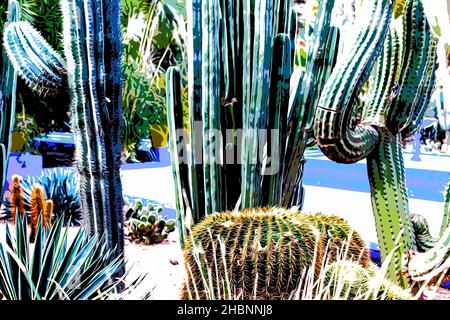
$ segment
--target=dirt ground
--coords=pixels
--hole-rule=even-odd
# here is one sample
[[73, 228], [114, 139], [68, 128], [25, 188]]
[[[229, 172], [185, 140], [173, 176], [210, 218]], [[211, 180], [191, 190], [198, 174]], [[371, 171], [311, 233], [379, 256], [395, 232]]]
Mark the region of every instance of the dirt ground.
[[165, 242], [154, 245], [146, 245], [130, 243], [126, 244], [125, 249], [125, 257], [127, 261], [127, 268], [131, 267], [128, 279], [132, 280], [141, 275], [147, 274], [146, 278], [142, 282], [133, 293], [133, 298], [137, 298], [144, 295], [151, 290], [150, 300], [177, 300], [180, 296], [180, 290], [184, 280], [185, 275], [182, 252], [176, 231], [169, 235], [169, 237]]

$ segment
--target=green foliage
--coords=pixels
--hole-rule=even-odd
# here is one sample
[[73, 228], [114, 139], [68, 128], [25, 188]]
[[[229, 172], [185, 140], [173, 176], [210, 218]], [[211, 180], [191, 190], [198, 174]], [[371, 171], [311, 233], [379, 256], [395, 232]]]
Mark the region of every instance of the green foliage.
[[125, 85], [122, 97], [125, 123], [121, 138], [124, 150], [124, 154], [127, 158], [131, 158], [135, 155], [136, 149], [140, 139], [149, 137], [149, 128], [151, 124], [165, 125], [167, 121], [166, 109], [164, 104], [165, 90], [165, 71], [168, 65], [182, 63], [182, 58], [179, 53], [185, 49], [179, 48], [185, 45], [174, 34], [178, 33], [184, 1], [176, 0], [169, 0], [150, 2], [139, 0], [123, 0], [122, 21], [122, 27], [124, 34], [123, 74], [124, 72]]
[[25, 143], [21, 149], [16, 151], [23, 152], [30, 152], [30, 143], [32, 139], [38, 136], [40, 132], [37, 124], [34, 118], [28, 115], [24, 114], [16, 113], [16, 117], [14, 131], [20, 133]]
[[77, 300], [100, 299], [120, 284], [119, 280], [112, 280], [112, 276], [123, 267], [124, 263], [121, 256], [115, 255], [107, 246], [106, 237], [88, 237], [86, 230], [83, 228], [77, 231], [76, 235], [70, 245], [68, 238], [68, 229], [63, 229], [63, 219], [58, 219], [56, 223], [52, 229], [44, 228], [40, 218], [38, 222], [36, 242], [33, 249], [29, 244], [29, 232], [27, 226], [27, 218], [19, 215], [16, 219], [15, 236], [12, 235], [8, 224], [6, 224], [6, 240], [0, 241], [0, 291], [7, 300]]
[[124, 52], [123, 75], [125, 80], [122, 98], [124, 126], [121, 135], [123, 149], [133, 155], [135, 152], [140, 139], [149, 137], [149, 129], [151, 124], [163, 124], [167, 123], [164, 103], [165, 83], [163, 75], [150, 79], [146, 73], [142, 70], [133, 55], [133, 51], [132, 46], [138, 42], [131, 41], [124, 45]]
[[22, 19], [32, 24], [36, 29], [40, 31], [42, 35], [50, 44], [54, 48], [58, 51], [61, 52], [63, 48], [63, 43], [61, 40], [61, 34], [63, 27], [63, 23], [60, 0], [20, 0]]
[[128, 218], [125, 222], [125, 238], [138, 244], [142, 243], [148, 245], [160, 243], [166, 239], [170, 233], [175, 230], [175, 220], [159, 215], [163, 209], [159, 207], [155, 207], [149, 203], [146, 208], [142, 208], [142, 201], [137, 201], [136, 204], [131, 203], [129, 206], [125, 206], [124, 210]]
[[317, 279], [326, 261], [332, 262], [342, 258], [357, 261], [366, 268], [370, 262], [369, 252], [360, 236], [342, 219], [331, 216], [303, 214], [297, 211], [278, 208], [265, 208], [263, 209], [249, 209], [238, 212], [226, 212], [209, 215], [193, 228], [191, 237], [187, 240], [184, 251], [187, 280], [182, 292], [182, 299], [221, 299], [238, 296], [242, 299], [286, 299], [292, 296], [299, 287], [309, 267]]

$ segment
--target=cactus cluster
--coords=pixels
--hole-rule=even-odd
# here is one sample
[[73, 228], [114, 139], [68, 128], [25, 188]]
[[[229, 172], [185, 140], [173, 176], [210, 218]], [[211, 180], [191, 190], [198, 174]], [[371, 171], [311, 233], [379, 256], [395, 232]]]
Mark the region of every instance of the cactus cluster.
[[[37, 183], [32, 186], [29, 204], [30, 228], [31, 230], [29, 239], [32, 244], [35, 240], [38, 223], [39, 219], [45, 228], [52, 228], [53, 224], [52, 221], [54, 205], [53, 207], [53, 201], [46, 198], [46, 195], [43, 187]], [[12, 218], [14, 224], [18, 218], [26, 217], [28, 212], [25, 210], [24, 191], [22, 185], [22, 178], [18, 175], [12, 175], [12, 183], [10, 187], [10, 206], [12, 213]]]
[[[421, 0], [394, 1], [386, 0], [377, 0], [366, 3], [371, 7], [371, 18], [361, 29], [357, 37], [351, 54], [339, 61], [324, 89], [315, 115], [314, 128], [315, 137], [323, 153], [334, 161], [342, 163], [353, 163], [367, 157], [368, 173], [377, 232], [383, 259], [395, 248], [394, 256], [388, 269], [388, 277], [405, 287], [409, 285], [410, 278], [419, 281], [443, 271], [449, 265], [450, 233], [447, 220], [442, 227], [441, 239], [431, 248], [425, 252], [416, 254], [408, 259], [411, 250], [419, 251], [421, 239], [415, 236], [413, 223], [409, 210], [402, 150], [403, 143], [410, 140], [421, 125], [435, 85], [436, 57], [436, 45], [437, 39], [433, 37], [430, 26], [425, 15]], [[369, 79], [370, 99], [364, 103], [360, 120], [354, 124], [350, 122], [360, 90]], [[399, 19], [393, 21], [394, 4]]]
[[99, 2], [94, 0], [81, 1], [69, 0], [61, 0], [63, 19], [64, 60], [27, 22], [16, 22], [8, 24], [5, 29], [3, 42], [10, 60], [18, 74], [33, 88], [44, 93], [51, 93], [57, 90], [65, 90], [70, 93], [72, 127], [75, 137], [75, 145], [76, 167], [79, 173], [81, 201], [84, 222], [88, 227], [90, 235], [107, 233], [106, 240], [111, 249], [117, 247], [115, 254], [120, 255], [123, 251], [123, 218], [122, 214], [123, 204], [120, 174], [121, 155], [120, 134], [122, 119], [121, 92], [121, 68], [122, 46], [120, 18], [121, 0]]
[[160, 243], [166, 239], [170, 233], [175, 230], [175, 220], [159, 215], [163, 209], [160, 207], [156, 207], [149, 203], [145, 209], [143, 206], [142, 201], [138, 200], [135, 204], [131, 203], [127, 206], [124, 207], [126, 215], [124, 224], [125, 226], [125, 239], [134, 242], [138, 244], [142, 243], [147, 245]]
[[[288, 0], [254, 1], [250, 0], [210, 1], [193, 0], [187, 2], [188, 34], [188, 68], [189, 120], [184, 119], [181, 100], [181, 74], [176, 68], [169, 69], [167, 76], [167, 102], [170, 136], [170, 147], [175, 184], [178, 220], [181, 242], [185, 240], [192, 226], [208, 214], [236, 208], [260, 207], [273, 205], [286, 207], [294, 205], [301, 207], [303, 197], [302, 174], [305, 161], [303, 153], [311, 138], [312, 118], [322, 90], [336, 62], [339, 43], [339, 29], [330, 26], [331, 15], [335, 0], [321, 0], [305, 67], [294, 69], [293, 51], [297, 29], [297, 16]], [[182, 125], [189, 123], [189, 133]]]
[[204, 299], [209, 297], [222, 298], [229, 296], [247, 299], [287, 299], [297, 290], [303, 277], [310, 267], [317, 278], [326, 261], [331, 262], [341, 259], [356, 261], [365, 267], [370, 265], [370, 256], [363, 239], [341, 218], [319, 214], [311, 215], [288, 209], [274, 208], [248, 209], [237, 212], [230, 211], [209, 215], [193, 228], [191, 236], [186, 242], [184, 251], [187, 280], [182, 291], [182, 299]]
[[[45, 170], [38, 176], [30, 176], [21, 180], [21, 187], [23, 190], [23, 199], [25, 212], [30, 213], [31, 194], [33, 186], [37, 184], [43, 187], [44, 192], [53, 203], [55, 216], [64, 216], [66, 225], [69, 221], [71, 225], [80, 226], [82, 222], [82, 216], [79, 187], [78, 185], [79, 179], [78, 173], [73, 168], [54, 168]], [[5, 215], [8, 219], [14, 211], [12, 202], [5, 199]]]
[[[13, 67], [7, 56], [3, 46], [0, 46], [2, 49], [0, 53], [0, 127], [0, 199], [3, 199], [4, 188], [6, 180], [12, 137], [14, 126], [16, 103], [16, 97], [17, 79], [16, 72]], [[13, 23], [20, 20], [20, 10], [19, 3], [14, 0], [10, 0], [8, 3], [8, 12], [6, 26]]]

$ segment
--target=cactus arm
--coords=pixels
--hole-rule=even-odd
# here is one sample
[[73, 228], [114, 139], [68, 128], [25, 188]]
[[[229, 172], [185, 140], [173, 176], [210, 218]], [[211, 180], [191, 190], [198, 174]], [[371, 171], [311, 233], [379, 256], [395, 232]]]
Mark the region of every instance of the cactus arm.
[[189, 95], [190, 132], [191, 155], [190, 160], [190, 189], [197, 192], [191, 192], [192, 199], [191, 204], [193, 217], [194, 221], [199, 221], [205, 214], [205, 197], [203, 165], [203, 135], [202, 128], [197, 128], [202, 120], [202, 22], [202, 4], [201, 0], [195, 0], [191, 1], [187, 1], [187, 21], [189, 30], [188, 35], [188, 68], [193, 71], [188, 73]]
[[242, 77], [243, 88], [242, 91], [242, 125], [244, 138], [242, 140], [241, 163], [243, 164], [241, 167], [241, 189], [242, 191], [240, 199], [241, 203], [247, 203], [247, 196], [246, 189], [247, 191], [249, 181], [247, 179], [249, 167], [248, 164], [249, 160], [248, 156], [247, 137], [247, 131], [249, 127], [249, 114], [251, 103], [251, 92], [250, 88], [251, 84], [251, 60], [252, 52], [251, 43], [252, 39], [250, 30], [252, 29], [251, 21], [252, 15], [252, 6], [250, 0], [244, 0], [243, 5], [242, 12], [243, 20], [242, 51], [243, 72]]
[[[403, 33], [404, 37], [403, 42], [403, 60], [401, 64], [401, 72], [397, 82], [401, 85], [398, 94], [392, 101], [387, 114], [387, 125], [393, 133], [397, 133], [404, 130], [411, 124], [412, 120], [417, 120], [412, 115], [420, 113], [420, 108], [424, 106], [419, 104], [420, 98], [423, 94], [422, 89], [423, 85], [423, 81], [429, 81], [423, 75], [426, 71], [430, 56], [433, 60], [431, 67], [435, 66], [435, 53], [430, 55], [430, 51], [433, 47], [432, 42], [430, 28], [421, 3], [414, 1], [408, 1], [405, 10]], [[409, 105], [409, 109], [404, 107]]]
[[406, 192], [404, 167], [402, 161], [402, 152], [399, 137], [391, 133], [387, 130], [384, 130], [379, 143], [367, 159], [369, 181], [371, 190], [372, 204], [376, 224], [376, 228], [382, 256], [384, 259], [396, 246], [395, 241], [402, 232], [402, 239], [399, 250], [395, 253], [388, 269], [388, 276], [392, 279], [398, 281], [402, 286], [407, 286], [407, 281], [403, 274], [404, 261], [402, 259], [415, 244], [412, 226], [409, 216], [408, 205], [408, 200]]
[[30, 88], [44, 94], [57, 92], [64, 84], [66, 76], [65, 74], [66, 68], [63, 60], [58, 53], [54, 51], [45, 39], [27, 22], [15, 22], [10, 24], [5, 28], [4, 37], [4, 46], [7, 54], [15, 69], [21, 78], [23, 78]]
[[167, 72], [166, 80], [167, 82], [166, 89], [166, 96], [168, 111], [169, 139], [169, 145], [171, 156], [172, 170], [175, 186], [175, 196], [177, 212], [177, 221], [180, 238], [180, 244], [184, 244], [191, 228], [192, 218], [186, 215], [190, 214], [189, 208], [189, 204], [185, 202], [183, 195], [190, 188], [185, 184], [189, 181], [185, 177], [188, 173], [184, 170], [186, 165], [180, 164], [179, 150], [177, 149], [185, 143], [183, 135], [179, 135], [177, 131], [181, 129], [183, 131], [183, 109], [181, 99], [181, 79], [179, 70], [175, 67], [170, 67]]
[[267, 119], [268, 100], [270, 84], [270, 62], [272, 50], [273, 32], [273, 11], [274, 1], [267, 0], [263, 0], [255, 3], [255, 8], [254, 15], [255, 17], [252, 65], [252, 78], [259, 81], [252, 81], [251, 88], [251, 106], [248, 121], [248, 127], [243, 130], [248, 129], [248, 139], [244, 152], [248, 152], [248, 162], [244, 163], [247, 167], [247, 175], [242, 177], [242, 180], [247, 180], [246, 187], [243, 191], [242, 203], [243, 207], [249, 207], [256, 206], [259, 201], [259, 190], [261, 183], [261, 168], [259, 159], [258, 140], [258, 130], [265, 127]]
[[[279, 167], [282, 162], [281, 155], [284, 154], [283, 142], [286, 140], [284, 134], [286, 129], [285, 126], [287, 115], [287, 110], [289, 95], [289, 84], [291, 73], [291, 49], [289, 37], [285, 34], [279, 34], [275, 39], [273, 53], [270, 94], [269, 107], [270, 105], [267, 121], [267, 148], [270, 152], [272, 158], [270, 165], [272, 170], [274, 165], [278, 168], [271, 172], [264, 172], [268, 175], [263, 175], [261, 192], [262, 194], [260, 204], [264, 206], [270, 204], [279, 203], [281, 197], [282, 185], [282, 168]], [[278, 141], [272, 134], [271, 130], [275, 130], [278, 134]], [[263, 170], [267, 169], [263, 166]]]
[[444, 193], [444, 214], [440, 232], [440, 236], [442, 237], [444, 235], [445, 231], [450, 225], [450, 219], [449, 221], [450, 213], [450, 182], [446, 187]]
[[[316, 85], [323, 82], [319, 77], [330, 73], [328, 71], [322, 72], [322, 68], [333, 70], [334, 64], [328, 65], [324, 65], [324, 58], [327, 54], [325, 49], [329, 47], [333, 53], [336, 49], [323, 44], [326, 44], [330, 34], [330, 25], [334, 1], [332, 0], [325, 0], [321, 2], [314, 27], [314, 36], [308, 51], [307, 67], [305, 71], [299, 69], [292, 75], [287, 130], [286, 153], [285, 151], [283, 170], [283, 186], [282, 205], [286, 206], [302, 204], [296, 200], [296, 193], [301, 190], [296, 190], [301, 183], [303, 168], [305, 162], [303, 155], [308, 137], [306, 126], [314, 112], [320, 92]], [[336, 57], [330, 54], [329, 58]]]
[[423, 253], [416, 253], [411, 256], [408, 265], [408, 272], [413, 281], [425, 281], [437, 276], [444, 272], [447, 272], [450, 267], [450, 227], [447, 227], [434, 247]]
[[441, 275], [445, 271], [448, 275], [448, 269], [450, 266], [450, 227], [449, 223], [450, 207], [450, 182], [444, 192], [444, 215], [440, 232], [440, 238], [436, 239], [432, 238], [429, 231], [428, 223], [423, 217], [415, 215], [413, 219], [417, 241], [418, 251], [413, 253], [408, 264], [408, 272], [413, 281], [425, 281]]
[[[207, 32], [209, 43], [208, 47], [209, 51], [209, 60], [210, 70], [208, 84], [209, 104], [204, 106], [209, 108], [209, 128], [221, 133], [221, 75], [222, 71], [220, 57], [219, 39], [220, 21], [219, 0], [208, 1], [209, 17], [209, 27]], [[223, 167], [223, 140], [220, 134], [215, 136], [206, 136], [205, 143], [207, 155], [205, 158], [206, 166], [210, 160], [209, 170], [210, 174], [210, 189], [205, 189], [210, 191], [211, 195], [211, 212], [223, 211], [223, 195], [222, 191]]]
[[437, 39], [435, 38], [431, 43], [428, 49], [426, 67], [424, 73], [426, 76], [422, 77], [421, 87], [419, 88], [420, 92], [417, 96], [415, 105], [417, 105], [412, 112], [410, 121], [408, 126], [401, 132], [403, 140], [407, 141], [411, 139], [419, 129], [422, 123], [429, 105], [435, 86], [436, 80], [437, 58], [436, 51]]
[[367, 28], [363, 28], [349, 58], [341, 60], [339, 67], [336, 67], [322, 94], [315, 116], [314, 130], [318, 144], [324, 154], [334, 161], [342, 163], [351, 163], [359, 161], [368, 155], [373, 149], [378, 141], [379, 137], [377, 130], [370, 125], [360, 123], [354, 129], [350, 129], [351, 114], [355, 100], [362, 86], [366, 81], [383, 45], [388, 31], [393, 9], [391, 1], [387, 0], [371, 1], [373, 7], [371, 17]]
[[[11, 143], [11, 137], [14, 126], [16, 102], [16, 98], [17, 76], [12, 64], [8, 59], [4, 49], [1, 53], [2, 59], [1, 79], [0, 94], [0, 164], [0, 199], [3, 199], [4, 187], [6, 179]], [[7, 25], [14, 23], [20, 19], [20, 10], [19, 3], [14, 0], [8, 2], [8, 8]]]

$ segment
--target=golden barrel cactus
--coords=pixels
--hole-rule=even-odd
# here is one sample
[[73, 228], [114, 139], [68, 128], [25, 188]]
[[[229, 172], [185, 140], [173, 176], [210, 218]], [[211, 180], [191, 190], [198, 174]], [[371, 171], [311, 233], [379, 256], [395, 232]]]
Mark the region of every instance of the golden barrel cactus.
[[216, 299], [225, 298], [262, 299], [287, 299], [297, 290], [306, 273], [312, 270], [318, 277], [326, 259], [329, 264], [339, 258], [357, 261], [366, 268], [370, 262], [370, 255], [365, 243], [346, 221], [337, 217], [318, 214], [304, 214], [298, 211], [278, 208], [256, 208], [235, 212], [229, 211], [208, 216], [193, 228], [191, 236], [184, 246], [185, 265], [187, 273], [187, 279], [182, 290], [182, 299]]

